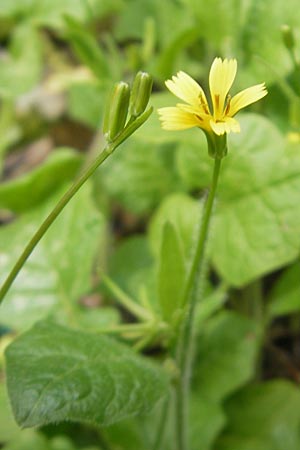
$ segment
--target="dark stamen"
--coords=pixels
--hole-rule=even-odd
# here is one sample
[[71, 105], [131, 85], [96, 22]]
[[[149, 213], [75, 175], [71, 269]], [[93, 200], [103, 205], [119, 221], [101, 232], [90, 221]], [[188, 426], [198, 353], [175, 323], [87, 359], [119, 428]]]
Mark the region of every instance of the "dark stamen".
[[210, 114], [206, 103], [205, 101], [202, 93], [199, 94], [200, 104], [203, 109], [205, 113], [209, 115]]
[[214, 96], [215, 98], [215, 102], [216, 110], [220, 109], [219, 108], [220, 99], [220, 95], [218, 94]]
[[226, 106], [224, 114], [227, 115], [230, 109], [231, 96], [228, 94], [226, 101]]

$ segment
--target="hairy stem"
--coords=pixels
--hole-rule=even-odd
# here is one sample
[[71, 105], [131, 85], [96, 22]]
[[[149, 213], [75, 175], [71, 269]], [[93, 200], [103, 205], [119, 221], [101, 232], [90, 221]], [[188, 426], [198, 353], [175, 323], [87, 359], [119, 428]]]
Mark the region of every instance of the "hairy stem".
[[187, 312], [182, 324], [176, 348], [176, 356], [177, 364], [180, 370], [180, 374], [175, 393], [176, 407], [176, 415], [175, 419], [176, 433], [176, 450], [189, 450], [187, 431], [188, 419], [188, 399], [190, 392], [190, 382], [193, 358], [193, 325], [195, 308], [197, 301], [197, 289], [203, 266], [205, 251], [205, 245], [207, 240], [214, 201], [217, 187], [221, 164], [221, 159], [214, 159], [214, 167], [211, 188], [205, 203], [200, 230], [199, 236], [194, 256], [188, 277], [184, 293], [184, 302]]

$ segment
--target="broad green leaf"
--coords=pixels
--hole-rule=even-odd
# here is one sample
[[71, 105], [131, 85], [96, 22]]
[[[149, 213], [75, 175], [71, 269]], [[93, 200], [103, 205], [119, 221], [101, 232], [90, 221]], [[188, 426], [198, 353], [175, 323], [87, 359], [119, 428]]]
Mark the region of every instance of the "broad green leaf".
[[34, 170], [14, 180], [9, 181], [0, 185], [0, 209], [6, 209], [16, 213], [24, 212], [36, 206], [50, 196], [68, 181], [74, 177], [78, 170], [82, 161], [82, 157], [70, 149], [65, 148], [61, 148], [50, 154], [45, 163]]
[[216, 448], [224, 450], [298, 450], [300, 446], [300, 436], [299, 432], [300, 418], [300, 395], [298, 387], [287, 381], [283, 380], [276, 380], [255, 385], [249, 386], [237, 393], [226, 405], [226, 410], [229, 420], [225, 433], [216, 444]]
[[108, 425], [138, 414], [147, 413], [167, 393], [168, 387], [167, 377], [160, 368], [122, 344], [106, 336], [94, 335], [73, 330], [46, 322], [39, 322], [29, 331], [20, 336], [6, 349], [8, 391], [14, 414], [18, 424], [24, 427], [41, 426], [50, 423], [56, 423], [67, 420], [89, 422], [99, 425]]
[[287, 269], [286, 269], [277, 281], [272, 290], [269, 296], [268, 307], [268, 311], [271, 316], [275, 316], [294, 313], [300, 310], [300, 265], [298, 261]]
[[[21, 271], [7, 295], [1, 307], [0, 322], [15, 329], [26, 329], [36, 321], [50, 314], [61, 320], [77, 325], [76, 310], [76, 304], [82, 296], [90, 291], [92, 284], [91, 272], [96, 255], [101, 249], [97, 247], [100, 241], [106, 234], [104, 217], [97, 210], [91, 198], [91, 186], [88, 182], [80, 190], [56, 220], [42, 239]], [[42, 221], [52, 209], [65, 190], [44, 204], [24, 215], [10, 224], [1, 227], [0, 234], [1, 247], [0, 254], [0, 278], [2, 282], [7, 275], [26, 244], [40, 225]]]
[[300, 212], [299, 203], [300, 181], [300, 154], [297, 146], [287, 148], [283, 137], [274, 126], [265, 119], [254, 115], [246, 115], [241, 119], [242, 133], [231, 138], [228, 157], [224, 160], [219, 188], [219, 200], [217, 205], [212, 237], [212, 260], [219, 274], [228, 282], [236, 286], [240, 286], [283, 266], [295, 260], [299, 252], [300, 240]]
[[[229, 154], [223, 161], [211, 237], [211, 252], [212, 262], [221, 276], [230, 284], [240, 286], [283, 266], [291, 262], [297, 257], [300, 243], [300, 211], [298, 197], [300, 190], [300, 155], [298, 145], [286, 148], [285, 137], [267, 120], [255, 114], [245, 114], [240, 117], [242, 131], [239, 135], [229, 136]], [[183, 176], [184, 182], [190, 189], [198, 189], [209, 185], [212, 169], [210, 160], [203, 148], [204, 143], [200, 138], [198, 147], [196, 143], [187, 146], [188, 149], [185, 153], [185, 144], [180, 144], [177, 151], [178, 172]], [[174, 199], [173, 208], [176, 214], [179, 207]], [[169, 196], [163, 204], [167, 204], [171, 201]], [[152, 221], [157, 222], [156, 215]], [[166, 214], [158, 212], [158, 216]], [[191, 217], [196, 216], [190, 212]], [[161, 206], [160, 211], [165, 207]]]
[[163, 316], [167, 321], [171, 321], [174, 314], [178, 309], [182, 307], [183, 294], [185, 285], [186, 271], [184, 257], [180, 240], [178, 236], [174, 225], [170, 222], [166, 222], [164, 225], [163, 230], [161, 250], [158, 273], [158, 280], [159, 302]]
[[[26, 25], [21, 25], [14, 32], [7, 61], [2, 65], [0, 73], [0, 95], [6, 98], [17, 98], [17, 97], [33, 88], [37, 83], [41, 75], [42, 66], [41, 53], [41, 45], [39, 33], [33, 28]], [[29, 41], [31, 45], [27, 45]]]
[[253, 321], [234, 312], [222, 312], [217, 315], [208, 321], [203, 331], [198, 338], [198, 362], [195, 368], [194, 382], [199, 401], [206, 401], [216, 403], [222, 400], [247, 382], [253, 374], [257, 353], [260, 335], [259, 326]]

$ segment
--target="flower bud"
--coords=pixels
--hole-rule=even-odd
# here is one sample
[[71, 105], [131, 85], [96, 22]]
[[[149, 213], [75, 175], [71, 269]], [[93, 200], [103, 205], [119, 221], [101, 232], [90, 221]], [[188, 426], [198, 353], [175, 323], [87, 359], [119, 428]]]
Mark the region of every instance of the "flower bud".
[[288, 50], [290, 50], [294, 49], [295, 45], [295, 42], [294, 35], [293, 31], [289, 25], [284, 24], [281, 27], [282, 38], [285, 46]]
[[112, 141], [123, 129], [125, 125], [128, 112], [129, 103], [130, 95], [130, 89], [128, 84], [121, 81], [114, 86], [110, 100], [107, 105], [106, 110], [104, 117], [103, 132], [107, 137], [109, 141]]
[[152, 77], [148, 73], [139, 71], [134, 80], [130, 102], [130, 114], [135, 117], [138, 116], [144, 112], [146, 108], [149, 101], [150, 95], [152, 90], [152, 86], [153, 82]]

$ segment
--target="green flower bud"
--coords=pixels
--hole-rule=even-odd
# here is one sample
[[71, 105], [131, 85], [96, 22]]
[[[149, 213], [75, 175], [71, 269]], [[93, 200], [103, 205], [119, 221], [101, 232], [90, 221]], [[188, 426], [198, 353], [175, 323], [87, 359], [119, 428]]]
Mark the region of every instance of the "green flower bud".
[[114, 86], [110, 100], [107, 105], [106, 110], [104, 117], [103, 131], [109, 141], [113, 141], [116, 136], [123, 130], [125, 125], [128, 112], [130, 96], [130, 89], [128, 84], [121, 81]]
[[133, 84], [131, 97], [130, 102], [130, 114], [135, 117], [136, 117], [143, 113], [147, 106], [151, 94], [153, 81], [151, 76], [145, 72], [138, 72], [136, 76]]
[[286, 25], [282, 25], [281, 28], [282, 37], [285, 47], [289, 50], [290, 50], [294, 49], [295, 45], [294, 33], [290, 26], [285, 24]]

